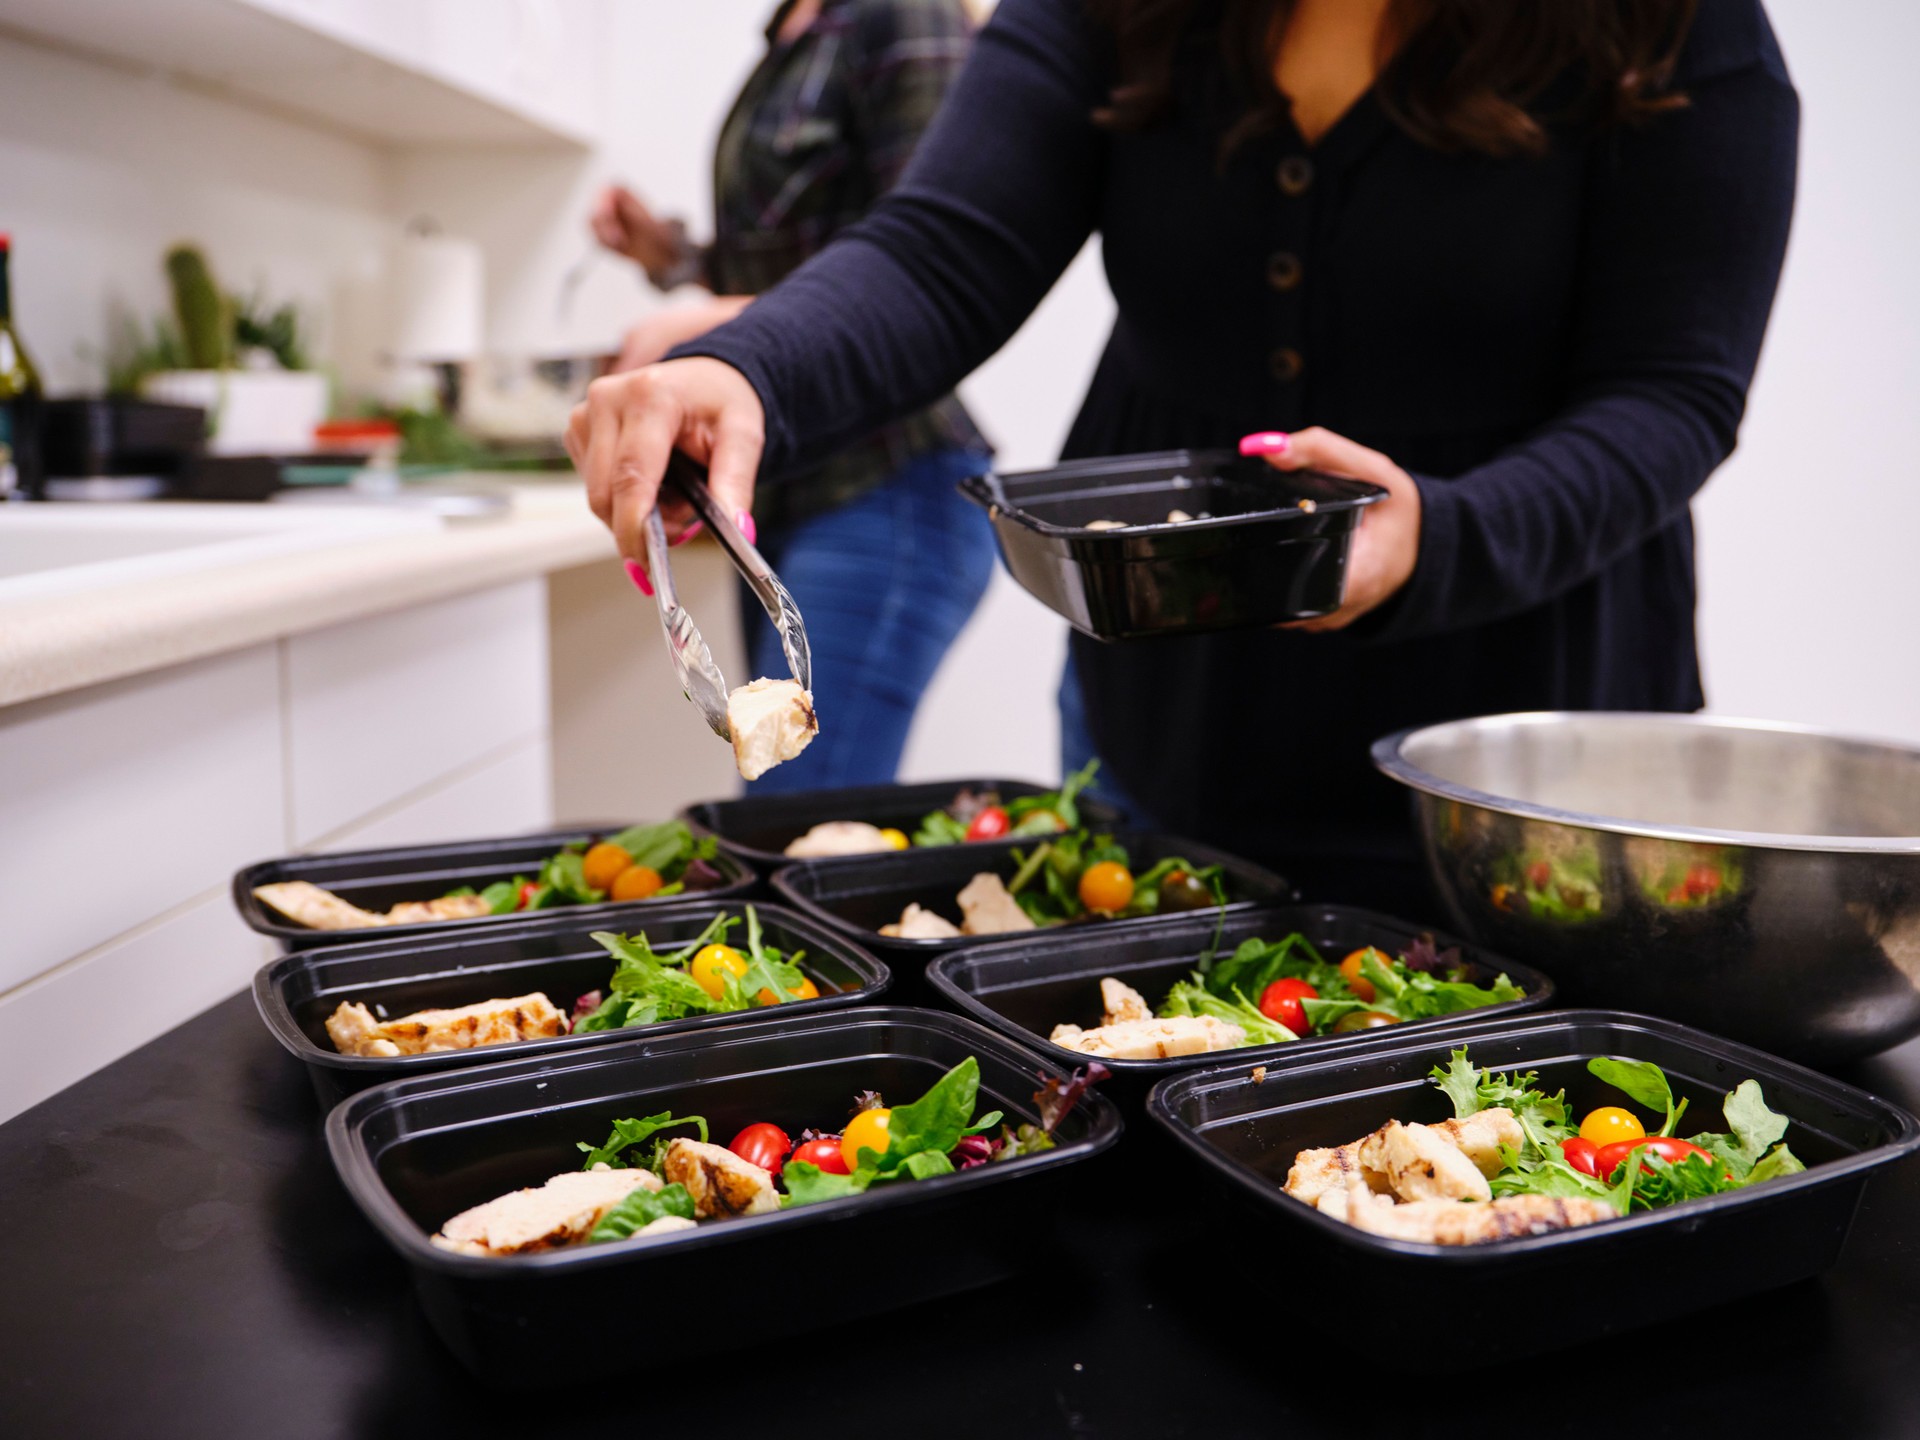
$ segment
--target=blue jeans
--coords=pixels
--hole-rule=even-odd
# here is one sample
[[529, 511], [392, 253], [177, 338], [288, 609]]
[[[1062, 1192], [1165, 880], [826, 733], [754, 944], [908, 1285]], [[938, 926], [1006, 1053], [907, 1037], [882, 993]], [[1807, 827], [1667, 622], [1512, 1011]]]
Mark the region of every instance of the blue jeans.
[[[1087, 720], [1083, 693], [1070, 653], [1064, 666], [1058, 694], [1062, 775], [1072, 775], [1096, 757], [1096, 749]], [[1104, 762], [1093, 783], [1083, 793], [1089, 798], [1107, 805], [1120, 812], [1133, 827], [1144, 829], [1161, 828], [1143, 805], [1124, 789], [1109, 767]]]
[[[798, 603], [807, 625], [820, 732], [804, 753], [746, 786], [750, 796], [893, 781], [916, 707], [942, 658], [982, 598], [994, 565], [995, 545], [986, 517], [955, 490], [959, 481], [985, 467], [978, 455], [951, 449], [920, 456], [880, 486], [849, 503], [763, 536], [758, 545]], [[784, 677], [790, 673], [775, 630], [756, 599], [743, 590], [744, 618], [753, 676]]]

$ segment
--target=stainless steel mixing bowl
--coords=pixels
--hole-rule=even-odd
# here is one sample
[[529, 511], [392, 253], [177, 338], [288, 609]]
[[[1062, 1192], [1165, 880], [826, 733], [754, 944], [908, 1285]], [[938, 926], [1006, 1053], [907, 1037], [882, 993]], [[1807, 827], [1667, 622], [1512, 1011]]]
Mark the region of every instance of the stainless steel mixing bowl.
[[1413, 790], [1417, 829], [1431, 874], [1454, 927], [1491, 950], [1525, 960], [1551, 975], [1568, 1003], [1605, 1005], [1667, 1016], [1806, 1062], [1829, 1064], [1884, 1049], [1920, 1031], [1920, 748], [1843, 738], [1809, 728], [1708, 716], [1628, 713], [1539, 713], [1488, 717], [1399, 732], [1372, 747], [1376, 767]]

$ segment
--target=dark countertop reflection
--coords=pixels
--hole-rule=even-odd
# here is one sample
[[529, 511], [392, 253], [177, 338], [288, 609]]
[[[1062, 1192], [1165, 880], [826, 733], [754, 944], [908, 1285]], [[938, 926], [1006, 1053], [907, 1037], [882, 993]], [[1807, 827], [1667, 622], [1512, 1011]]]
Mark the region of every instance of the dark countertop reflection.
[[[399, 1436], [510, 1432], [523, 1436], [645, 1433], [711, 1406], [772, 1434], [839, 1437], [884, 1428], [918, 1436], [1227, 1437], [1590, 1436], [1611, 1417], [1641, 1436], [1717, 1434], [1911, 1436], [1920, 1412], [1920, 1167], [1910, 1161], [1872, 1182], [1841, 1265], [1823, 1279], [1563, 1353], [1450, 1380], [1404, 1375], [1361, 1334], [1322, 1333], [1311, 1293], [1289, 1293], [1282, 1230], [1265, 1254], [1225, 1249], [1156, 1161], [1128, 1185], [1142, 1200], [1064, 1219], [1058, 1269], [861, 1324], [765, 1344], [754, 1341], [752, 1317], [764, 1307], [804, 1305], [810, 1286], [858, 1283], [858, 1256], [838, 1275], [767, 1275], [764, 1292], [742, 1295], [740, 1333], [718, 1338], [734, 1355], [630, 1380], [602, 1381], [591, 1353], [542, 1394], [501, 1397], [470, 1378], [440, 1345], [412, 1300], [404, 1268], [360, 1218], [333, 1175], [304, 1073], [271, 1041], [245, 995], [234, 997], [0, 1128], [0, 1431], [12, 1440], [42, 1437]], [[1842, 1074], [1913, 1109], [1920, 1101], [1920, 1040]], [[608, 1354], [644, 1349], [649, 1328], [673, 1325], [673, 1297], [635, 1290], [633, 1326], [605, 1337]], [[1432, 1344], [1461, 1357], [1498, 1352], [1501, 1337], [1458, 1334], [1438, 1315]], [[1620, 1275], [1622, 1286], [1686, 1285], [1686, 1275]], [[1514, 1296], [1514, 1326], [1527, 1325], [1524, 1294]]]

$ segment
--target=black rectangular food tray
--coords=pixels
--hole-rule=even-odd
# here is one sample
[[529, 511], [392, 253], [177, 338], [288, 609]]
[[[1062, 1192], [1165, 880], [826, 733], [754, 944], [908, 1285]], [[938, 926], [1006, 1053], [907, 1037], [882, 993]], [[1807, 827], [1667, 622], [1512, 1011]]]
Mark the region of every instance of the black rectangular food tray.
[[[446, 935], [409, 935], [294, 951], [260, 969], [254, 980], [255, 1005], [275, 1038], [305, 1066], [323, 1107], [376, 1083], [538, 1054], [565, 1054], [587, 1046], [735, 1024], [768, 1012], [756, 1011], [701, 1015], [640, 1027], [398, 1057], [348, 1056], [335, 1051], [323, 1022], [343, 1001], [383, 1006], [390, 1017], [429, 1007], [446, 1008], [540, 991], [565, 1013], [582, 994], [604, 988], [617, 963], [590, 935], [604, 929], [646, 933], [656, 948], [677, 948], [697, 937], [718, 913], [742, 918], [732, 937], [744, 935], [745, 901], [692, 901], [614, 916], [579, 908], [551, 911], [485, 928]], [[799, 1014], [874, 1002], [891, 982], [888, 969], [868, 952], [817, 922], [776, 904], [756, 905], [766, 942], [786, 952], [805, 951], [800, 967], [822, 991], [817, 999], [786, 1002], [782, 1013]]]
[[[818, 823], [846, 820], [864, 821], [881, 828], [896, 827], [911, 837], [927, 813], [945, 808], [960, 790], [995, 791], [1006, 801], [1044, 793], [1059, 787], [1005, 779], [961, 779], [920, 784], [867, 786], [702, 802], [686, 807], [680, 815], [697, 833], [713, 834], [723, 850], [750, 864], [773, 869], [793, 862], [784, 853], [786, 846]], [[1109, 807], [1081, 797], [1075, 803], [1086, 828], [1112, 829], [1124, 819]]]
[[[925, 997], [922, 962], [956, 950], [1029, 935], [973, 936], [935, 940], [907, 940], [878, 934], [879, 926], [897, 921], [907, 904], [914, 901], [960, 923], [956, 894], [977, 872], [992, 870], [1009, 880], [1017, 868], [1010, 846], [932, 847], [880, 856], [797, 862], [775, 872], [772, 884], [781, 901], [821, 920], [890, 960], [898, 994]], [[1279, 876], [1205, 845], [1177, 837], [1122, 829], [1111, 833], [1127, 850], [1136, 873], [1167, 856], [1180, 855], [1200, 867], [1222, 865], [1231, 911], [1293, 900], [1291, 887]], [[1085, 922], [1085, 930], [1113, 942], [1134, 930], [1167, 924], [1174, 916]], [[1063, 935], [1084, 928], [1077, 925], [1046, 930], [1048, 935]], [[1218, 907], [1199, 913], [1217, 917]]]
[[[1386, 497], [1379, 486], [1313, 471], [1279, 472], [1261, 460], [1222, 450], [1147, 454], [1076, 461], [1040, 470], [972, 477], [961, 483], [962, 493], [988, 511], [1006, 565], [1018, 583], [1081, 632], [1100, 639], [1123, 639], [1260, 626], [1329, 614], [1341, 603], [1349, 544], [1364, 507]], [[1170, 524], [1165, 517], [1175, 509], [1215, 517]], [[1100, 520], [1122, 521], [1124, 529], [1088, 530], [1087, 525]]]
[[[1578, 1010], [1487, 1019], [1437, 1034], [1397, 1036], [1362, 1050], [1308, 1051], [1276, 1058], [1256, 1085], [1241, 1066], [1188, 1072], [1155, 1085], [1147, 1112], [1243, 1217], [1244, 1236], [1220, 1235], [1223, 1244], [1286, 1254], [1291, 1289], [1314, 1296], [1316, 1328], [1364, 1323], [1371, 1343], [1409, 1363], [1437, 1369], [1555, 1349], [1672, 1318], [1820, 1274], [1838, 1259], [1869, 1175], [1920, 1147], [1920, 1122], [1900, 1108], [1804, 1067], [1676, 1023], [1614, 1011]], [[1355, 1141], [1391, 1119], [1431, 1122], [1453, 1113], [1426, 1075], [1461, 1044], [1483, 1070], [1537, 1070], [1547, 1091], [1564, 1090], [1576, 1116], [1620, 1096], [1585, 1070], [1590, 1057], [1609, 1056], [1656, 1062], [1689, 1105], [1683, 1132], [1724, 1130], [1721, 1099], [1745, 1078], [1758, 1080], [1770, 1107], [1790, 1118], [1786, 1140], [1808, 1171], [1754, 1187], [1574, 1230], [1471, 1247], [1444, 1247], [1371, 1236], [1293, 1199], [1280, 1190], [1297, 1150]]]
[[617, 1118], [667, 1111], [705, 1115], [718, 1145], [749, 1123], [770, 1120], [797, 1137], [803, 1127], [839, 1124], [861, 1089], [876, 1088], [889, 1100], [910, 1099], [970, 1054], [982, 1067], [979, 1111], [1001, 1108], [1014, 1123], [1037, 1120], [1032, 1095], [1056, 1069], [981, 1025], [952, 1015], [898, 1008], [858, 1008], [761, 1019], [715, 1031], [685, 1032], [386, 1084], [348, 1099], [326, 1121], [331, 1156], [355, 1203], [411, 1268], [417, 1294], [435, 1330], [475, 1373], [491, 1383], [520, 1387], [577, 1387], [583, 1374], [662, 1365], [695, 1353], [738, 1351], [746, 1325], [754, 1342], [871, 1315], [985, 1285], [1048, 1257], [1051, 1217], [1084, 1162], [1115, 1144], [1123, 1128], [1116, 1107], [1095, 1092], [1074, 1108], [1055, 1131], [1056, 1147], [1039, 1155], [779, 1213], [702, 1225], [695, 1232], [507, 1258], [454, 1255], [429, 1244], [429, 1233], [464, 1208], [581, 1165], [575, 1141], [602, 1141]]
[[941, 956], [926, 967], [926, 982], [944, 1003], [999, 1030], [1062, 1065], [1086, 1064], [1088, 1056], [1056, 1045], [1047, 1038], [1056, 1024], [1073, 1023], [1089, 1029], [1101, 1023], [1100, 979], [1111, 975], [1131, 985], [1156, 1007], [1170, 985], [1187, 977], [1219, 932], [1218, 953], [1225, 957], [1250, 937], [1276, 941], [1296, 931], [1334, 962], [1369, 944], [1398, 956], [1419, 935], [1430, 933], [1441, 950], [1458, 945], [1469, 979], [1485, 984], [1503, 973], [1526, 992], [1526, 999], [1468, 1012], [1344, 1035], [1309, 1036], [1295, 1042], [1160, 1059], [1102, 1059], [1113, 1075], [1102, 1087], [1133, 1114], [1154, 1082], [1186, 1070], [1240, 1064], [1248, 1068], [1270, 1063], [1277, 1054], [1372, 1048], [1390, 1038], [1441, 1031], [1494, 1015], [1546, 1008], [1554, 997], [1554, 983], [1542, 973], [1421, 926], [1355, 907], [1304, 904], [1242, 911], [1228, 916], [1223, 928], [1214, 913], [1196, 914], [1115, 937], [1083, 926], [979, 945]]
[[[489, 916], [357, 930], [322, 931], [295, 924], [264, 905], [252, 892], [256, 885], [304, 879], [369, 910], [384, 910], [399, 902], [432, 899], [463, 885], [479, 889], [518, 874], [533, 875], [545, 860], [571, 842], [596, 840], [625, 828], [614, 824], [591, 828], [577, 826], [527, 835], [463, 842], [287, 857], [256, 863], [234, 874], [232, 897], [242, 920], [254, 931], [274, 937], [289, 949], [356, 942], [374, 935], [384, 937], [457, 931], [506, 923], [516, 916]], [[759, 883], [757, 871], [723, 852], [711, 862], [724, 876], [721, 886], [659, 900], [554, 907], [553, 913], [608, 916], [597, 928], [614, 928], [641, 923], [612, 917], [688, 899], [718, 899], [750, 894]]]

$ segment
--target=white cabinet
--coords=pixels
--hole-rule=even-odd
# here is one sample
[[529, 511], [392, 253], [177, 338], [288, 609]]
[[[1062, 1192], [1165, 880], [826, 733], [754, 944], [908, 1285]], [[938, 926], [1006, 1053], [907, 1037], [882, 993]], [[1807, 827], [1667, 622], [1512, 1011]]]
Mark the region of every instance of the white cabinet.
[[278, 666], [273, 645], [267, 645], [0, 710], [0, 913], [8, 917], [0, 953], [0, 994], [224, 881], [235, 868], [286, 848]]
[[531, 832], [551, 827], [553, 819], [552, 770], [549, 749], [544, 737], [524, 741], [425, 794], [333, 835], [321, 849], [346, 850], [420, 844]]

